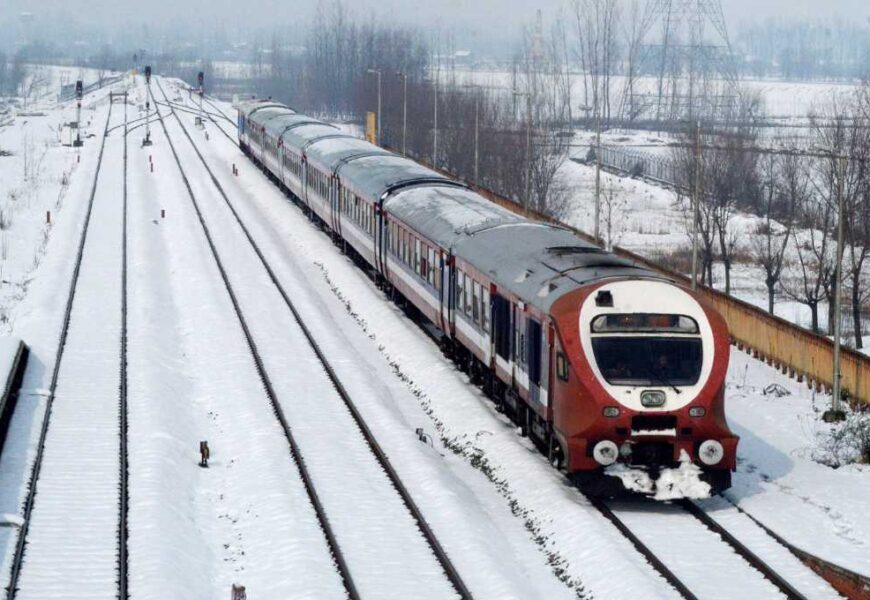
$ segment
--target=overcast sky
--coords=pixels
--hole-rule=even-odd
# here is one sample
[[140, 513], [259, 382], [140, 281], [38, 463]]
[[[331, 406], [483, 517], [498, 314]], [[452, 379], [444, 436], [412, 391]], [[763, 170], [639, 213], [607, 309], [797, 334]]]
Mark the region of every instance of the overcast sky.
[[[188, 22], [200, 19], [209, 24], [224, 20], [229, 29], [239, 25], [252, 28], [297, 22], [310, 16], [316, 3], [297, 0], [0, 0], [0, 18], [8, 18], [23, 11], [30, 11], [38, 20], [50, 16], [104, 24], [148, 22], [158, 27], [176, 19]], [[503, 33], [514, 36], [522, 23], [532, 19], [537, 8], [542, 9], [547, 20], [571, 0], [345, 0], [357, 16], [370, 13], [385, 19], [444, 26], [459, 22], [487, 37]], [[870, 0], [721, 0], [730, 29], [735, 30], [742, 22], [778, 16], [817, 18], [827, 16], [838, 17], [868, 24], [870, 17]], [[626, 7], [632, 0], [625, 0]]]

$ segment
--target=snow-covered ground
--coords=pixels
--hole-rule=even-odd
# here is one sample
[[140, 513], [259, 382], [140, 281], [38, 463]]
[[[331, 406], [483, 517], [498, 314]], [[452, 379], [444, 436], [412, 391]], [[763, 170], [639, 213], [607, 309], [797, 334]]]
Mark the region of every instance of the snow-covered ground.
[[[749, 93], [758, 94], [763, 100], [768, 116], [776, 118], [804, 118], [810, 110], [830, 100], [833, 94], [847, 92], [854, 89], [857, 84], [824, 82], [797, 82], [774, 79], [761, 79], [743, 78], [740, 83]], [[459, 82], [477, 85], [487, 88], [509, 92], [512, 86], [512, 74], [506, 71], [473, 70], [457, 68], [455, 75]], [[574, 71], [571, 78], [571, 95], [574, 100], [573, 104], [590, 104], [584, 100], [584, 88], [589, 85], [588, 79], [584, 87], [583, 74]], [[614, 112], [628, 82], [625, 76], [611, 76], [610, 81], [610, 96]], [[658, 84], [658, 78], [645, 76], [637, 78], [634, 84], [635, 93], [655, 95]], [[443, 79], [454, 75], [448, 70], [440, 72], [439, 76]]]
[[[650, 182], [603, 172], [601, 176], [601, 236], [612, 246], [619, 246], [653, 260], [665, 258], [679, 251], [688, 253], [691, 247], [689, 200], [684, 198], [680, 201], [673, 191]], [[734, 254], [737, 258], [731, 270], [731, 294], [766, 311], [768, 302], [763, 269], [748, 257], [753, 255], [753, 238], [762, 219], [752, 214], [736, 213], [730, 224], [735, 239]], [[557, 185], [563, 195], [562, 219], [568, 224], [587, 232], [594, 231], [595, 170], [593, 166], [566, 160], [558, 175]], [[774, 309], [775, 315], [806, 328], [811, 328], [811, 315], [809, 308], [788, 296], [778, 287]], [[790, 242], [787, 256], [788, 262], [783, 275], [784, 280], [798, 278], [798, 264], [794, 246]], [[854, 347], [851, 314], [843, 311], [844, 341]], [[724, 268], [720, 262], [715, 262], [713, 271], [714, 287], [724, 290]], [[827, 303], [821, 303], [819, 310], [820, 327], [825, 328], [827, 321]]]
[[[519, 506], [531, 529], [549, 539], [555, 549], [575, 548], [559, 556], [568, 560], [578, 579], [589, 585], [600, 583], [594, 574], [586, 572], [578, 556], [589, 556], [578, 547], [573, 526], [580, 519], [589, 533], [598, 517], [577, 509], [586, 502], [579, 498], [562, 505], [553, 498], [571, 499], [574, 493], [566, 490], [558, 475], [546, 485], [552, 473], [538, 473], [524, 461], [530, 460], [546, 471], [544, 458], [528, 455], [528, 448], [487, 402], [480, 403], [479, 393], [466, 387], [463, 376], [441, 357], [436, 348], [376, 292], [364, 275], [333, 250], [327, 238], [312, 228], [265, 179], [249, 167], [239, 176], [239, 184], [248, 188], [253, 219], [265, 219], [284, 243], [286, 260], [309, 256], [307, 281], [314, 291], [325, 285], [343, 304], [358, 326], [369, 336], [372, 351], [376, 348], [400, 378], [408, 380], [446, 446], [480, 467], [511, 502]], [[835, 471], [813, 462], [806, 451], [816, 444], [815, 436], [804, 428], [808, 418], [818, 428], [818, 416], [813, 410], [811, 392], [772, 369], [735, 351], [729, 378], [729, 404], [735, 415], [735, 426], [750, 442], [740, 447], [741, 464], [733, 497], [740, 504], [758, 494], [755, 486], [742, 483], [757, 477], [751, 465], [770, 459], [770, 452], [751, 443], [754, 428], [766, 427], [772, 443], [791, 458], [791, 469], [780, 474], [808, 470], [843, 483], [833, 487], [829, 481], [817, 490], [811, 480], [806, 485], [806, 495], [824, 497], [835, 494], [868, 507], [864, 485], [870, 484], [864, 467], [851, 467], [862, 475], [864, 484], [852, 486], [852, 476], [841, 470]], [[789, 519], [808, 523], [802, 530], [788, 529], [778, 532], [811, 551], [815, 548], [812, 539], [818, 524], [810, 504], [795, 508]], [[761, 389], [773, 381], [794, 392], [782, 402], [785, 412], [770, 420], [765, 409], [772, 401]], [[833, 561], [860, 552], [863, 545], [840, 539], [842, 549], [833, 540], [823, 556]], [[225, 146], [218, 156], [228, 173], [230, 163], [239, 161], [237, 151], [223, 138], [208, 147]], [[765, 501], [775, 506], [780, 500], [781, 489], [762, 485]], [[587, 536], [588, 550], [602, 551]], [[340, 315], [333, 315], [334, 322], [341, 325]], [[821, 407], [826, 399], [818, 397], [816, 404]], [[333, 306], [328, 297], [322, 302], [326, 306]], [[860, 568], [853, 560], [848, 563], [854, 568]], [[761, 506], [756, 499], [749, 506]], [[769, 429], [771, 421], [778, 427]]]
[[[133, 597], [214, 598], [236, 581], [260, 597], [335, 597], [342, 593], [330, 557], [250, 358], [242, 334], [161, 129], [154, 126], [154, 147], [138, 148], [141, 129], [130, 138], [129, 213], [130, 590]], [[604, 517], [543, 458], [424, 335], [210, 123], [208, 139], [192, 126], [193, 116], [181, 113], [198, 146], [352, 396], [475, 597], [522, 598], [670, 598], [678, 596]], [[349, 424], [340, 432], [324, 433], [343, 419], [306, 354], [305, 345], [177, 124], [169, 129], [258, 344], [262, 346], [284, 409], [311, 459], [312, 474], [332, 499], [325, 502], [339, 537], [353, 552], [352, 570], [366, 570], [370, 589], [380, 589], [396, 573], [393, 597], [406, 597], [412, 580], [425, 581], [417, 592], [442, 597], [403, 517], [383, 496], [383, 514], [374, 513], [380, 485], [376, 471], [352, 480], [347, 468], [364, 468]], [[731, 424], [742, 437], [739, 468], [728, 498], [796, 545], [846, 567], [870, 574], [864, 560], [870, 507], [870, 472], [865, 465], [831, 469], [811, 460], [819, 424], [817, 411], [827, 400], [734, 349], [726, 404]], [[0, 467], [0, 513], [19, 514], [38, 432], [72, 266], [70, 258], [78, 239], [96, 160], [97, 139], [87, 142], [69, 182], [64, 208], [56, 215], [38, 265], [22, 268], [35, 255], [24, 242], [6, 268], [19, 269], [32, 281], [8, 307], [7, 330], [28, 342], [34, 353]], [[110, 505], [98, 519], [89, 509], [69, 512], [69, 530], [115, 519]], [[114, 314], [116, 301], [82, 294], [79, 312]], [[0, 527], [5, 582], [17, 530]], [[81, 560], [115, 548], [79, 535]], [[37, 509], [64, 501], [67, 492], [47, 485], [36, 501]], [[107, 323], [106, 331], [92, 337], [94, 354], [118, 349]], [[711, 568], [707, 586], [731, 590], [732, 574]], [[210, 469], [196, 466], [198, 441], [207, 439], [213, 451]], [[50, 580], [54, 554], [30, 547]], [[788, 397], [765, 396], [761, 390], [774, 381], [792, 393]], [[706, 507], [723, 520], [734, 517], [728, 505]], [[330, 478], [343, 473], [354, 483], [342, 491]], [[120, 219], [112, 209], [94, 214], [105, 224]], [[27, 593], [49, 598], [49, 588], [33, 584]], [[417, 441], [417, 427], [432, 435], [432, 446]], [[105, 118], [105, 102], [95, 104], [95, 122]], [[116, 283], [111, 269], [92, 283]], [[145, 99], [140, 85], [130, 99], [137, 106]], [[61, 429], [77, 415], [57, 413]], [[652, 213], [661, 199], [651, 192], [647, 201]], [[91, 403], [111, 397], [108, 391], [92, 393]], [[371, 555], [363, 553], [361, 535], [369, 536]], [[45, 173], [63, 171], [60, 161]], [[47, 152], [64, 152], [53, 142]]]

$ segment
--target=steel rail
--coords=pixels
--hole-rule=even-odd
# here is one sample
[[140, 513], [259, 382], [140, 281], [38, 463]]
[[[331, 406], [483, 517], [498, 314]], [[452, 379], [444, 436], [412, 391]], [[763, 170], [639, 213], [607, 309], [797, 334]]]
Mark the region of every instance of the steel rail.
[[38, 490], [38, 484], [57, 385], [68, 334], [73, 306], [91, 219], [92, 211], [102, 165], [102, 161], [112, 112], [112, 103], [109, 101], [109, 109], [105, 125], [92, 186], [89, 196], [85, 219], [77, 250], [73, 272], [64, 312], [55, 363], [53, 369], [34, 461], [31, 472], [29, 488], [23, 508], [23, 523], [20, 529], [10, 570], [10, 578], [6, 589], [8, 600], [14, 598], [16, 594], [26, 549], [29, 526]]
[[129, 492], [128, 481], [129, 477], [128, 432], [128, 383], [127, 376], [128, 370], [127, 347], [128, 336], [127, 319], [128, 280], [127, 276], [128, 266], [128, 180], [127, 105], [125, 92], [124, 117], [123, 163], [122, 227], [121, 314], [120, 368], [119, 399], [120, 403], [119, 418], [120, 487], [119, 494], [120, 505], [118, 534], [119, 596], [120, 600], [125, 600], [129, 597], [128, 588], [128, 524]]
[[665, 580], [673, 587], [687, 600], [700, 600], [659, 558], [613, 511], [603, 499], [591, 497], [586, 497], [594, 507], [617, 528], [620, 532]]
[[[382, 448], [360, 413], [349, 394], [303, 319], [245, 224], [229, 199], [225, 191], [201, 153], [179, 117], [175, 115], [178, 122], [210, 177], [260, 261], [303, 333], [341, 399], [356, 423], [367, 444], [380, 465], [384, 470], [432, 550], [450, 582], [463, 599], [471, 599], [472, 595], [407, 489], [404, 485]], [[158, 80], [158, 86], [163, 94], [166, 95]]]
[[870, 577], [861, 574], [819, 557], [799, 548], [782, 537], [743, 508], [725, 494], [718, 495], [725, 500], [741, 513], [748, 518], [801, 561], [827, 581], [840, 592], [839, 586], [845, 582], [856, 589], [861, 589], [866, 597], [870, 597]]
[[[170, 136], [163, 116], [160, 112], [152, 89], [151, 92], [160, 123], [189, 196], [224, 285], [227, 291], [237, 318], [241, 327], [258, 374], [263, 384], [268, 399], [289, 443], [291, 456], [298, 470], [321, 527], [347, 593], [351, 600], [358, 600], [360, 597], [342, 552], [337, 542], [333, 531], [294, 436], [279, 401], [255, 341], [248, 325], [206, 222], [174, 144]], [[169, 110], [175, 114], [170, 105]]]
[[710, 530], [720, 536], [736, 553], [780, 590], [785, 595], [791, 600], [807, 600], [806, 596], [799, 591], [775, 571], [705, 511], [691, 500], [685, 499], [678, 503], [689, 513], [696, 518]]

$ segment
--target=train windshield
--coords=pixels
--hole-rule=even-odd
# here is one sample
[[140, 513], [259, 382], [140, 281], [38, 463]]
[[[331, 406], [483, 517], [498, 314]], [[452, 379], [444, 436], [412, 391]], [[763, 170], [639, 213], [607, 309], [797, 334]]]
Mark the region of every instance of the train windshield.
[[694, 385], [699, 380], [702, 363], [702, 344], [700, 338], [624, 337], [597, 337], [592, 340], [593, 351], [600, 371], [607, 382], [613, 385], [672, 386], [685, 386]]

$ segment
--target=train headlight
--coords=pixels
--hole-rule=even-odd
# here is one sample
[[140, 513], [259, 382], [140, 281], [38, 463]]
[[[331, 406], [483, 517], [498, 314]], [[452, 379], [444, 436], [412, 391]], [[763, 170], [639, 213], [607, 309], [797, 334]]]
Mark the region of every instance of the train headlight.
[[612, 441], [608, 440], [597, 442], [593, 449], [593, 456], [596, 461], [603, 466], [609, 466], [616, 462], [619, 455], [619, 450], [616, 444]]
[[689, 415], [692, 417], [703, 417], [706, 413], [706, 409], [703, 407], [697, 406], [689, 408]]
[[713, 440], [706, 440], [700, 445], [698, 453], [699, 454], [699, 458], [704, 465], [712, 466], [718, 464], [724, 457], [724, 447], [719, 441]]
[[664, 405], [666, 400], [666, 396], [665, 392], [658, 390], [646, 390], [641, 393], [641, 404], [645, 407], [651, 408], [656, 407], [660, 407]]
[[610, 418], [614, 418], [619, 417], [620, 413], [619, 408], [614, 406], [603, 407], [602, 413], [604, 417]]

